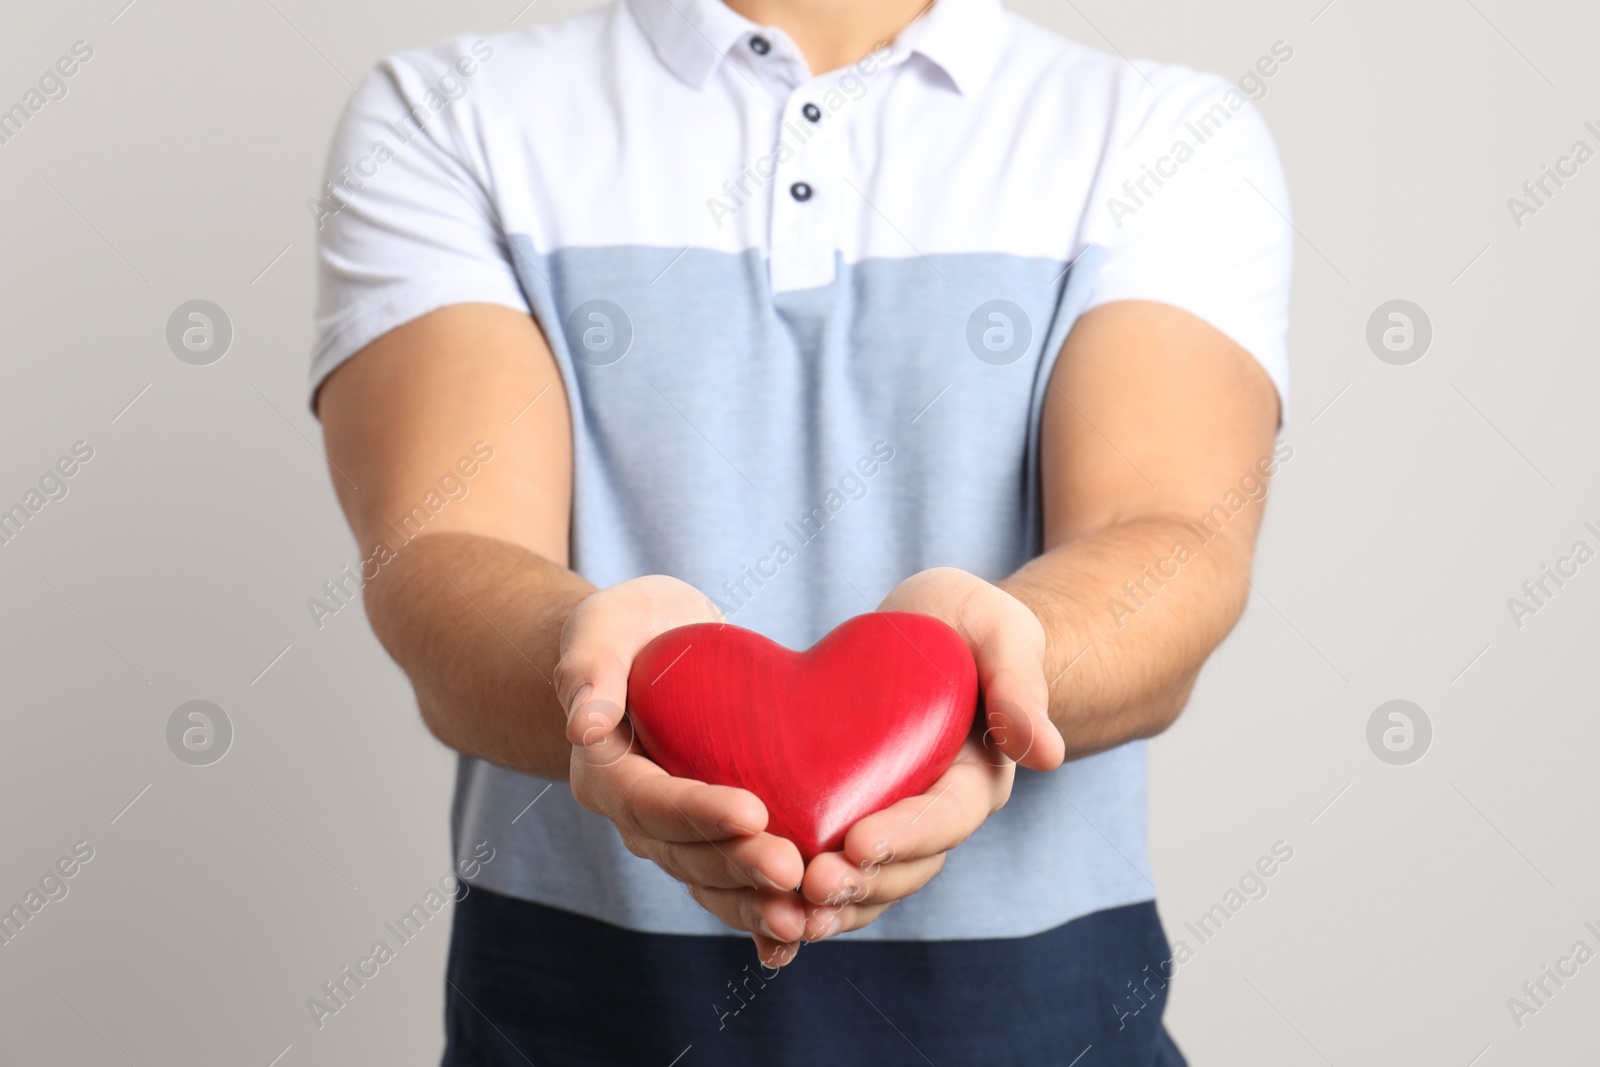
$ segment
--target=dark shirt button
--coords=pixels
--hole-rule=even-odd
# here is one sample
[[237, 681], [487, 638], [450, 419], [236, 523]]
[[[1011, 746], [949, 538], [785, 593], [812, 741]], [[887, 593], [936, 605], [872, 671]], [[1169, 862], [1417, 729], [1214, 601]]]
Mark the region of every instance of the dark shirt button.
[[791, 187], [790, 191], [793, 198], [797, 201], [803, 202], [809, 200], [813, 194], [813, 190], [811, 186], [804, 182], [796, 182]]
[[765, 55], [769, 53], [771, 48], [770, 42], [764, 37], [758, 35], [752, 37], [748, 43], [753, 52], [759, 55]]
[[814, 123], [818, 122], [822, 116], [820, 109], [813, 103], [806, 103], [802, 109], [802, 113], [806, 119]]

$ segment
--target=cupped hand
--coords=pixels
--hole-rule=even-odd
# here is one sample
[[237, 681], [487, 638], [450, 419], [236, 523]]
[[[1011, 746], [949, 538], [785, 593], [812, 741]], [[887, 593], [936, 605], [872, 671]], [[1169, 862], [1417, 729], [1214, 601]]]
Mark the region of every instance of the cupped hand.
[[967, 641], [976, 663], [983, 711], [951, 767], [925, 792], [862, 819], [848, 831], [841, 851], [816, 856], [807, 867], [801, 891], [807, 903], [804, 937], [813, 941], [867, 925], [893, 903], [918, 891], [942, 869], [948, 854], [1009, 800], [1017, 764], [1036, 770], [1052, 770], [1062, 764], [1066, 746], [1048, 715], [1048, 684], [1044, 675], [1045, 633], [1032, 611], [1005, 591], [962, 570], [940, 568], [919, 573], [899, 585], [880, 605], [880, 610], [920, 612], [943, 620]]
[[613, 821], [630, 853], [650, 860], [687, 886], [694, 899], [729, 926], [752, 934], [761, 961], [775, 968], [792, 960], [804, 927], [804, 904], [795, 890], [805, 873], [799, 850], [793, 843], [765, 832], [768, 816], [764, 803], [750, 791], [671, 776], [641, 752], [624, 717], [628, 677], [634, 657], [653, 637], [682, 625], [723, 621], [714, 604], [691, 586], [670, 577], [652, 576], [627, 581], [594, 593], [575, 608], [564, 626], [555, 683], [568, 717], [567, 732], [571, 744], [570, 782], [573, 795], [583, 806]]

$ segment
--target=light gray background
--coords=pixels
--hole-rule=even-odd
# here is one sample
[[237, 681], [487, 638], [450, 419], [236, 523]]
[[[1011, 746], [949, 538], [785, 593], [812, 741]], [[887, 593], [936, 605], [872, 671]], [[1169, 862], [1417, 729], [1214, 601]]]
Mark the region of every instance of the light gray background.
[[[420, 726], [404, 681], [353, 609], [314, 629], [304, 601], [358, 554], [337, 510], [304, 396], [312, 286], [310, 196], [348, 84], [384, 53], [466, 29], [490, 32], [575, 11], [561, 0], [321, 4], [308, 0], [78, 0], [8, 7], [0, 18], [0, 106], [10, 106], [79, 38], [96, 56], [0, 155], [0, 311], [7, 363], [0, 417], [0, 506], [10, 506], [79, 438], [96, 457], [1, 555], [0, 904], [10, 907], [73, 841], [91, 841], [97, 856], [0, 956], [0, 1059], [7, 1063], [300, 1065], [437, 1062], [445, 923], [433, 924], [319, 1033], [304, 1003], [444, 873], [451, 760]], [[1505, 202], [1600, 120], [1600, 10], [1578, 0], [1333, 1], [1038, 0], [1013, 6], [1060, 32], [1095, 45], [1238, 75], [1281, 38], [1296, 50], [1262, 102], [1289, 170], [1299, 234], [1293, 330], [1295, 454], [1275, 486], [1249, 612], [1206, 672], [1187, 715], [1153, 747], [1152, 843], [1162, 910], [1174, 939], [1280, 839], [1295, 856], [1181, 973], [1169, 1021], [1195, 1065], [1558, 1065], [1600, 1055], [1600, 962], [1591, 962], [1519, 1031], [1505, 1001], [1600, 922], [1594, 664], [1600, 562], [1591, 563], [1519, 631], [1505, 601], [1600, 519], [1593, 425], [1600, 159], [1518, 230]], [[209, 368], [180, 363], [163, 340], [170, 311], [194, 297], [224, 306], [237, 332], [228, 356]], [[175, 759], [164, 738], [172, 709], [198, 697], [225, 707], [237, 735], [225, 760], [199, 769]], [[1369, 314], [1396, 297], [1419, 303], [1434, 324], [1432, 350], [1410, 367], [1380, 363], [1364, 341]], [[1365, 742], [1368, 716], [1394, 697], [1419, 703], [1435, 728], [1426, 758], [1407, 767], [1381, 763]]]

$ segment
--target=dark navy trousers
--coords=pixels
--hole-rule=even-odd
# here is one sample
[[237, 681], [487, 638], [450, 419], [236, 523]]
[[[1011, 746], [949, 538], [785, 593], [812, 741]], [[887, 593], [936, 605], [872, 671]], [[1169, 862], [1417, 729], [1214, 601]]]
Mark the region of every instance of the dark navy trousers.
[[1153, 902], [1099, 911], [1038, 935], [1016, 939], [912, 942], [832, 941], [803, 946], [794, 962], [777, 972], [761, 967], [748, 938], [645, 934], [481, 889], [474, 889], [456, 906], [446, 989], [447, 1067], [560, 1067], [616, 1064], [655, 1067], [871, 1065], [878, 1067], [981, 1064], [987, 1067], [1184, 1067], [1185, 1061], [1161, 1024], [1170, 954]]

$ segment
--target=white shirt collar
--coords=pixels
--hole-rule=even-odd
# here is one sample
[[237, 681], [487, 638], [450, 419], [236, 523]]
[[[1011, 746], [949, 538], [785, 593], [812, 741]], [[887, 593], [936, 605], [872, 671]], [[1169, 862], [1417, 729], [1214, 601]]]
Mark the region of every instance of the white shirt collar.
[[[944, 71], [958, 91], [967, 96], [980, 90], [993, 73], [1010, 30], [1000, 0], [937, 0], [898, 36], [894, 49], [896, 56], [919, 54]], [[664, 64], [690, 86], [703, 88], [734, 47], [744, 45], [753, 35], [776, 36], [727, 7], [721, 0], [629, 0], [632, 12]]]
[[1005, 12], [998, 0], [938, 0], [902, 32], [896, 42], [896, 50], [919, 54], [943, 70], [962, 95], [973, 95], [986, 85], [998, 63], [1009, 33]]

